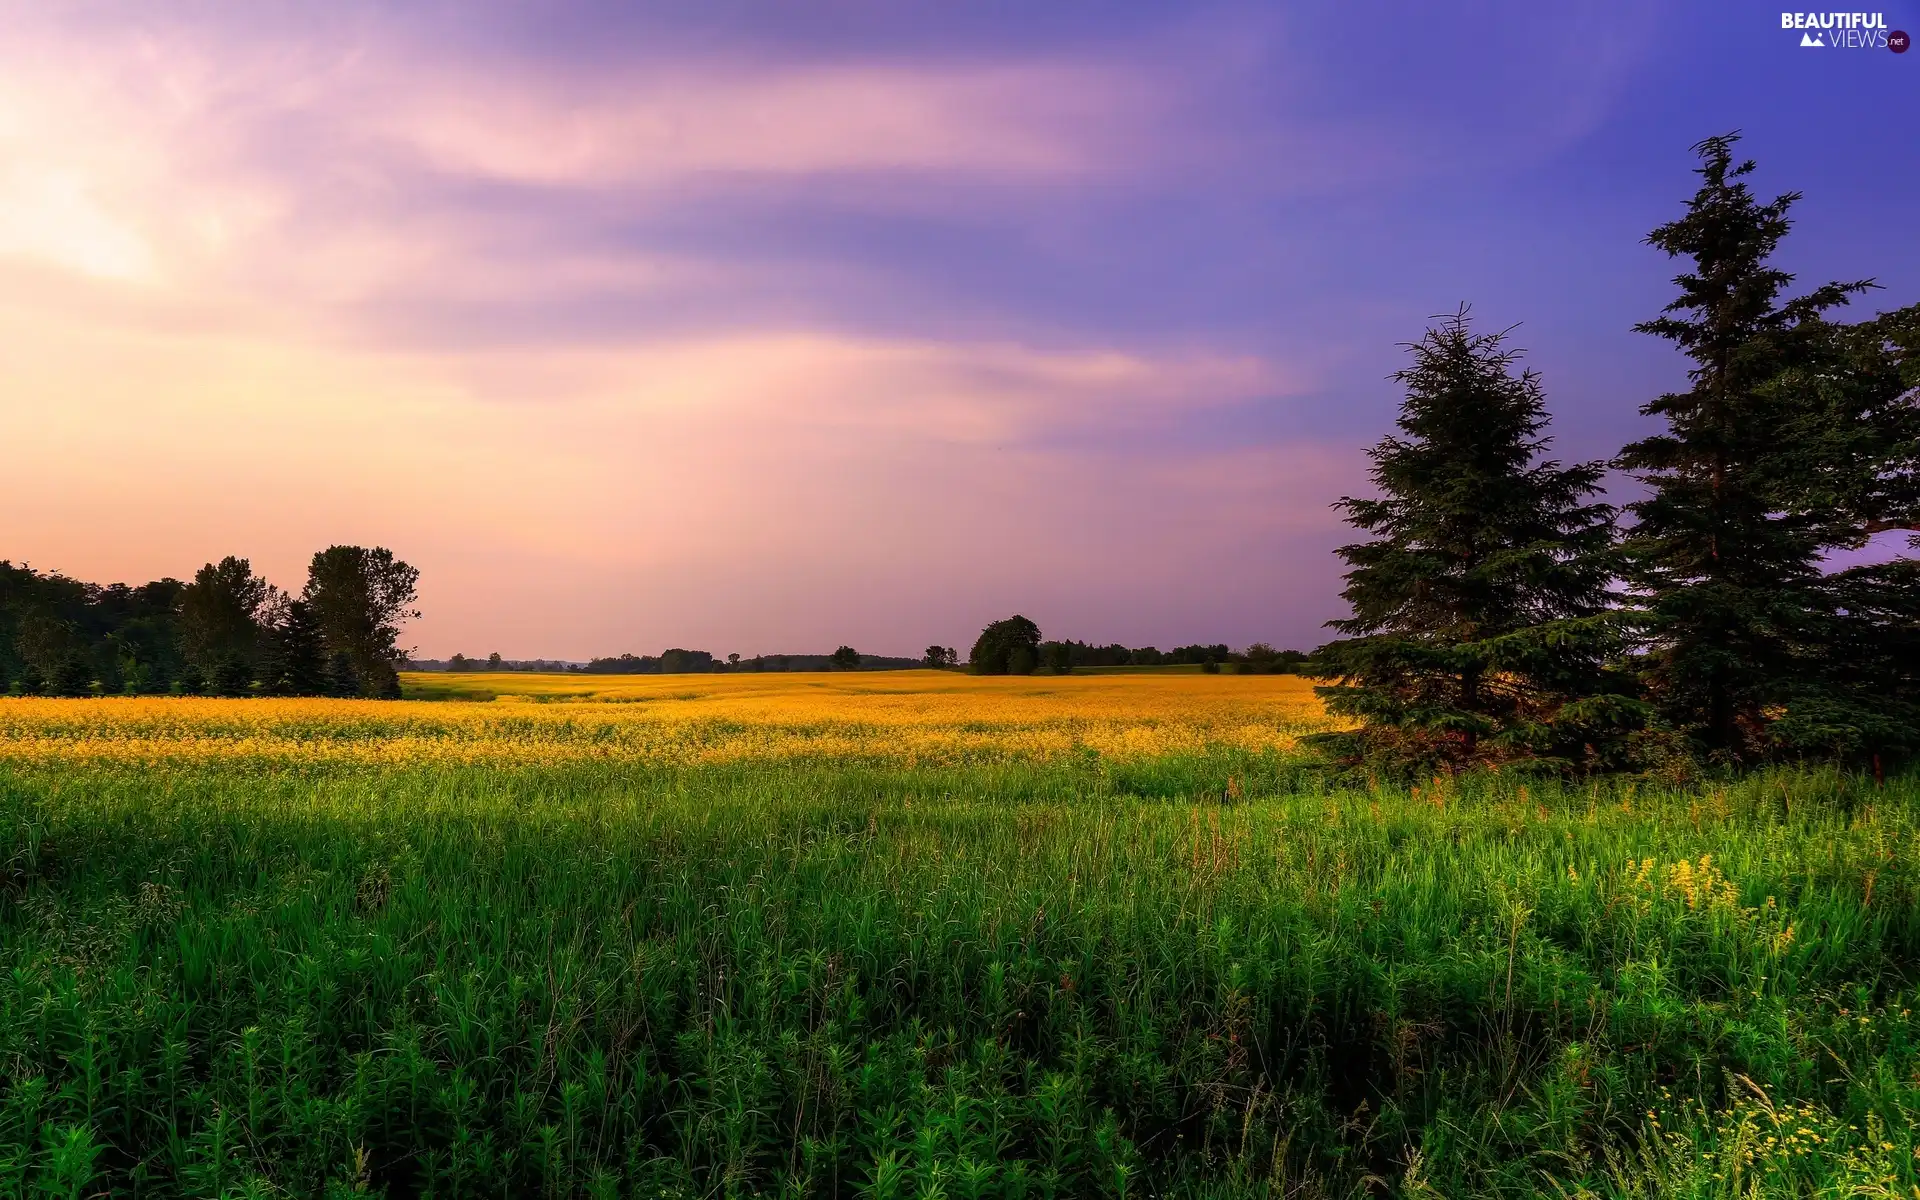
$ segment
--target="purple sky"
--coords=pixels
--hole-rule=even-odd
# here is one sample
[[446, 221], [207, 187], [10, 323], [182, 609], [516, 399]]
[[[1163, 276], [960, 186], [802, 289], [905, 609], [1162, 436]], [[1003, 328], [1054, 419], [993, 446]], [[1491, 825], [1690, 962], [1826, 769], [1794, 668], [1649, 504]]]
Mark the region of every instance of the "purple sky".
[[[1021, 610], [1051, 635], [1142, 643], [1317, 644], [1340, 607], [1334, 498], [1365, 487], [1363, 450], [1391, 424], [1400, 343], [1464, 300], [1487, 326], [1512, 324], [1549, 390], [1562, 457], [1602, 457], [1646, 429], [1636, 407], [1682, 379], [1683, 362], [1628, 327], [1665, 304], [1675, 268], [1640, 241], [1692, 191], [1690, 143], [1739, 127], [1763, 191], [1804, 190], [1785, 264], [1804, 281], [1877, 275], [1876, 310], [1920, 299], [1913, 212], [1920, 189], [1920, 53], [1801, 48], [1776, 9], [1748, 5], [1018, 4], [499, 5], [5, 4], [0, 77], [0, 556], [94, 580], [146, 580], [238, 552], [287, 587], [313, 549], [337, 541], [387, 544], [424, 571], [420, 652], [572, 657], [686, 645], [727, 653], [966, 646], [984, 621]], [[1888, 26], [1920, 31], [1920, 0], [1887, 7]]]

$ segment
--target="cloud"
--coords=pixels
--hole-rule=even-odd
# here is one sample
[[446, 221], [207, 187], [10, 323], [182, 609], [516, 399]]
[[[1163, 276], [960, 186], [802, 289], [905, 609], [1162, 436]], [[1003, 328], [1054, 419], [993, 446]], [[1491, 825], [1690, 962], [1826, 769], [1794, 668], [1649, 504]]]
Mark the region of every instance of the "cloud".
[[[42, 559], [75, 546], [141, 547], [148, 571], [181, 570], [217, 546], [331, 540], [340, 525], [388, 540], [425, 536], [591, 565], [691, 562], [713, 546], [760, 555], [823, 551], [844, 534], [899, 552], [889, 513], [968, 513], [1006, 477], [1087, 495], [1076, 439], [1097, 430], [1110, 460], [1129, 442], [1150, 447], [1170, 425], [1256, 397], [1281, 396], [1308, 383], [1254, 357], [868, 338], [774, 329], [584, 351], [513, 347], [442, 353], [371, 349], [209, 315], [207, 327], [84, 323], [63, 305], [0, 304], [0, 355], [13, 395], [43, 397], [12, 421], [18, 465], [0, 486], [6, 510], [31, 516], [14, 532]], [[1164, 485], [1189, 493], [1206, 479], [1128, 470], [1132, 495]], [[32, 279], [0, 271], [0, 297], [29, 290]], [[1046, 501], [1030, 493], [1012, 507], [1042, 521]]]
[[1048, 175], [1085, 173], [1114, 168], [1126, 127], [1143, 117], [1150, 101], [1140, 82], [1111, 69], [1072, 65], [782, 66], [710, 64], [699, 68], [643, 68], [629, 77], [578, 84], [533, 73], [519, 80], [477, 80], [450, 73], [365, 99], [369, 132], [403, 143], [438, 170], [539, 184], [668, 187], [693, 177], [889, 171]]
[[1164, 101], [1140, 74], [1095, 63], [816, 64], [755, 61], [637, 62], [586, 76], [530, 61], [458, 60], [402, 39], [400, 27], [321, 31], [305, 40], [281, 41], [186, 22], [77, 25], [44, 16], [20, 21], [0, 55], [0, 141], [12, 168], [0, 186], [0, 220], [14, 253], [38, 247], [47, 259], [93, 274], [127, 276], [151, 269], [140, 248], [162, 240], [216, 252], [279, 220], [325, 223], [334, 233], [367, 234], [366, 222], [422, 202], [459, 207], [460, 182], [619, 193], [630, 202], [697, 183], [788, 176], [885, 173], [1044, 177], [1139, 169], [1140, 131]]
[[[1333, 536], [1325, 499], [1353, 486], [1358, 458], [1289, 427], [1289, 413], [1323, 402], [1342, 299], [1261, 257], [1282, 237], [1343, 261], [1353, 247], [1275, 216], [1274, 201], [1484, 164], [1490, 146], [1550, 146], [1583, 128], [1587, 111], [1517, 101], [1500, 137], [1461, 145], [1432, 114], [1316, 107], [1314, 93], [1336, 70], [1311, 19], [1236, 10], [941, 47], [936, 31], [902, 46], [818, 37], [791, 53], [761, 38], [625, 35], [559, 54], [495, 28], [505, 10], [439, 11], [440, 28], [388, 8], [24, 8], [0, 45], [0, 359], [12, 468], [0, 478], [7, 552], [99, 579], [177, 573], [236, 550], [292, 583], [311, 549], [338, 539], [390, 543], [428, 572], [427, 648], [569, 654], [753, 635], [765, 650], [827, 644], [838, 620], [913, 649], [1030, 597], [1134, 640], [1179, 622], [1194, 636], [1278, 636], [1260, 615], [1274, 596], [1325, 605], [1325, 575], [1287, 565]], [[1253, 279], [1310, 319], [1216, 319], [1222, 283]], [[1232, 423], [1251, 406], [1286, 419]]]
[[[847, 331], [883, 315], [933, 334], [951, 312], [995, 310], [1007, 326], [1045, 320], [1080, 338], [1114, 304], [1151, 305], [1152, 297], [1078, 295], [1039, 313], [1019, 293], [1050, 291], [995, 279], [993, 296], [943, 294], [928, 281], [968, 273], [983, 251], [1005, 277], [1094, 268], [1098, 257], [1152, 254], [1155, 244], [1223, 237], [1205, 226], [1238, 196], [1242, 205], [1483, 166], [1488, 158], [1577, 137], [1614, 86], [1616, 53], [1579, 56], [1541, 19], [1528, 23], [1524, 40], [1579, 69], [1532, 72], [1495, 138], [1469, 136], [1446, 108], [1409, 114], [1363, 94], [1335, 110], [1314, 98], [1343, 77], [1317, 48], [1343, 32], [1337, 11], [1200, 10], [1182, 22], [1114, 22], [1114, 33], [940, 52], [929, 34], [909, 49], [851, 40], [835, 55], [628, 26], [603, 13], [606, 46], [541, 53], [539, 38], [482, 5], [455, 31], [387, 10], [351, 5], [325, 13], [150, 8], [134, 19], [83, 8], [32, 9], [16, 16], [0, 62], [0, 255], [155, 291], [151, 303], [190, 297], [392, 346], [534, 338], [551, 345], [644, 335], [644, 326], [823, 325]], [[1115, 247], [1143, 222], [1164, 232]]]
[[0, 254], [29, 258], [90, 277], [138, 282], [151, 279], [154, 269], [152, 250], [137, 233], [112, 217], [90, 191], [85, 180], [74, 174], [17, 162], [0, 172]]

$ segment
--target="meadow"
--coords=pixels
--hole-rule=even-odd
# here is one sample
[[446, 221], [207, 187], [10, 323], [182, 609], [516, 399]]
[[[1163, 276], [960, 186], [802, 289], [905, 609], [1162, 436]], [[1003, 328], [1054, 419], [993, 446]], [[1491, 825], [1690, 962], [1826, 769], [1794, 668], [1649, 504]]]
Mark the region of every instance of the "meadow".
[[62, 1196], [1114, 1196], [1920, 1196], [1920, 1027], [1913, 1018], [1920, 947], [1920, 784], [1808, 770], [1699, 781], [1436, 778], [1411, 787], [1331, 776], [1296, 747], [1324, 722], [1307, 682], [1285, 676], [1113, 675], [1010, 679], [904, 672], [837, 675], [408, 677], [411, 700], [0, 699], [0, 1195]]

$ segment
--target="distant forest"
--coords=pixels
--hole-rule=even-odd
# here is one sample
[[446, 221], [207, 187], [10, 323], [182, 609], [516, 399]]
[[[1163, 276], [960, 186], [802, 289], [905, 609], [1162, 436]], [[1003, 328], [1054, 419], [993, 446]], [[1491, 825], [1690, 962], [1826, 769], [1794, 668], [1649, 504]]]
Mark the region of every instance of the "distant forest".
[[[931, 645], [920, 658], [863, 654], [846, 645], [828, 654], [724, 655], [678, 647], [643, 656], [629, 653], [581, 662], [453, 656], [445, 660], [415, 659], [398, 645], [405, 620], [414, 619], [419, 571], [382, 547], [334, 546], [314, 554], [301, 590], [285, 592], [254, 572], [249, 560], [231, 556], [203, 566], [188, 582], [168, 577], [140, 585], [88, 583], [0, 559], [0, 694], [74, 696], [125, 694], [399, 697], [399, 670], [569, 672], [587, 674], [658, 674], [960, 668], [956, 650]], [[1019, 645], [990, 660], [974, 653], [966, 666], [975, 673], [1063, 673], [1078, 667], [1200, 665], [1203, 670], [1296, 671], [1307, 656], [1258, 644], [1236, 653], [1224, 644], [1182, 646], [1170, 651], [1068, 641], [1042, 642], [1032, 623], [1015, 617]]]
[[[495, 653], [483, 659], [457, 654], [447, 659], [409, 659], [405, 665], [411, 670], [455, 672], [560, 672], [586, 674], [659, 674], [855, 670], [958, 669], [961, 665], [956, 650], [932, 645], [919, 658], [864, 654], [843, 646], [831, 654], [728, 654], [722, 657], [705, 650], [669, 648], [656, 655], [625, 654], [591, 659], [588, 663], [560, 660], [512, 660]], [[1063, 673], [1074, 668], [1139, 666], [1224, 665], [1249, 673], [1297, 673], [1308, 660], [1306, 652], [1276, 649], [1258, 642], [1238, 652], [1223, 643], [1186, 645], [1165, 652], [1151, 646], [1132, 648], [1116, 643], [1102, 646], [1079, 641], [1039, 641], [1036, 629], [1030, 664], [1014, 658], [1004, 669], [987, 668], [970, 658], [967, 667], [977, 673]]]
[[[594, 658], [585, 663], [565, 660], [512, 660], [495, 653], [483, 659], [457, 654], [448, 659], [411, 659], [407, 665], [412, 670], [458, 672], [562, 672], [584, 674], [664, 674], [777, 671], [822, 671], [842, 668], [845, 658], [836, 664], [833, 654], [716, 655], [708, 651], [671, 648], [656, 654], [631, 654]], [[895, 670], [925, 667], [922, 659], [861, 654], [850, 668], [862, 670]]]
[[385, 549], [335, 545], [313, 555], [305, 584], [298, 593], [283, 591], [254, 573], [249, 560], [231, 557], [204, 566], [188, 581], [166, 578], [141, 585], [87, 583], [0, 560], [0, 692], [70, 696], [113, 694], [316, 695], [398, 698], [398, 669], [406, 661], [398, 643], [403, 621], [414, 618], [418, 571]]
[[[1101, 646], [1073, 640], [1044, 640], [1037, 624], [1018, 614], [985, 626], [966, 657], [966, 667], [972, 674], [1019, 675], [1038, 673], [1066, 674], [1077, 668], [1199, 666], [1203, 672], [1266, 673], [1305, 673], [1310, 658], [1305, 652], [1275, 649], [1266, 643], [1254, 643], [1241, 652], [1234, 652], [1225, 644], [1192, 644], [1163, 652], [1154, 647], [1129, 648], [1117, 643]], [[960, 657], [954, 648], [928, 646], [921, 664], [936, 667], [958, 667]]]

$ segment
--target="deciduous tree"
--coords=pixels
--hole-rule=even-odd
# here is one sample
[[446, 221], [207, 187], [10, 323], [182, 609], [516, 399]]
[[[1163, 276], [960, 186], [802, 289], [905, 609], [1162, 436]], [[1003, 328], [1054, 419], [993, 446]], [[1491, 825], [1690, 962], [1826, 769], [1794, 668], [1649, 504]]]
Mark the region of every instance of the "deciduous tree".
[[1040, 629], [1030, 620], [1018, 614], [985, 626], [969, 653], [969, 668], [976, 674], [1030, 674], [1037, 663], [1037, 652], [1041, 639]]
[[[403, 622], [420, 616], [415, 608], [419, 571], [382, 547], [333, 546], [313, 556], [303, 597], [317, 617], [331, 659], [346, 655], [359, 694], [391, 698], [400, 696], [397, 669], [407, 655], [398, 645]], [[344, 676], [335, 669], [336, 687]]]
[[204, 565], [182, 592], [180, 600], [180, 630], [185, 658], [216, 693], [229, 695], [245, 694], [252, 682], [261, 640], [261, 616], [275, 593], [268, 581], [254, 574], [248, 560], [229, 555], [218, 562]]

